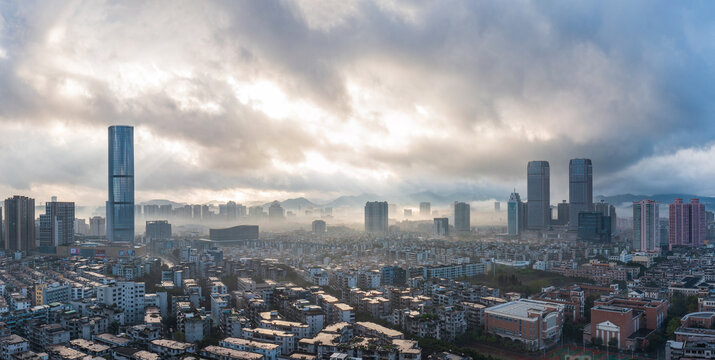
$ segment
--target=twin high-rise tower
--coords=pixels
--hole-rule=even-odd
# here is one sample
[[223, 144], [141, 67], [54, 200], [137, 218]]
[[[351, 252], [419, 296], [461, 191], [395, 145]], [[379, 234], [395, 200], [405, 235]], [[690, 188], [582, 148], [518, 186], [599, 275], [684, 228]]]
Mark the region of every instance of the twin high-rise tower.
[[[532, 230], [541, 230], [549, 228], [552, 222], [550, 195], [550, 167], [548, 161], [529, 161], [527, 168], [527, 192], [526, 215], [526, 228]], [[568, 230], [573, 231], [578, 230], [579, 213], [593, 210], [593, 193], [592, 164], [590, 159], [572, 159], [569, 163], [569, 203]], [[564, 220], [560, 211], [559, 220]]]
[[698, 247], [702, 246], [705, 239], [706, 229], [706, 217], [705, 204], [700, 203], [699, 199], [691, 199], [690, 203], [684, 203], [682, 198], [676, 198], [669, 206], [668, 246], [671, 250], [674, 246]]
[[108, 198], [106, 206], [106, 215], [107, 237], [110, 242], [128, 242], [133, 243], [135, 230], [134, 213], [134, 159], [133, 126], [110, 126], [108, 130]]

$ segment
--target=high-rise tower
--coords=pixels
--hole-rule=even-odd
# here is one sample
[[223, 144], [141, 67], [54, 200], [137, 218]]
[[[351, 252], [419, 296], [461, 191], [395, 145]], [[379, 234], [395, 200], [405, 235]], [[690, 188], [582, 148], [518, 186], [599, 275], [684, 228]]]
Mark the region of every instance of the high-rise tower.
[[135, 227], [134, 210], [134, 159], [133, 126], [110, 126], [108, 130], [108, 198], [106, 206], [106, 221], [107, 229], [106, 234], [109, 241], [116, 242], [129, 242], [133, 243]]
[[699, 202], [699, 199], [691, 199], [691, 203], [684, 203], [682, 199], [677, 198], [669, 206], [669, 223], [668, 242], [670, 250], [675, 246], [699, 247], [704, 243], [706, 229], [705, 210], [705, 205]]
[[28, 251], [35, 248], [35, 200], [24, 196], [15, 196], [5, 200], [4, 205], [5, 211], [5, 224], [4, 233], [5, 249], [12, 251]]
[[527, 169], [527, 228], [535, 230], [545, 229], [549, 227], [551, 220], [550, 195], [550, 169], [548, 161], [529, 161]]
[[420, 205], [420, 217], [422, 217], [424, 219], [429, 218], [431, 215], [431, 203], [429, 202], [421, 202]]
[[469, 203], [461, 202], [454, 202], [454, 229], [457, 234], [463, 233], [467, 233], [471, 232], [471, 208]]
[[45, 214], [39, 216], [40, 227], [39, 228], [39, 238], [40, 246], [44, 247], [48, 247], [64, 245], [72, 243], [74, 238], [75, 202], [57, 202], [55, 198], [54, 200], [46, 203], [46, 210]]
[[375, 201], [365, 203], [365, 231], [369, 233], [373, 233], [386, 234], [388, 230], [388, 202], [382, 202]]
[[590, 159], [572, 159], [569, 163], [569, 224], [568, 229], [571, 231], [578, 231], [579, 212], [593, 211], [593, 196], [592, 163]]
[[652, 200], [642, 200], [633, 203], [633, 249], [637, 251], [652, 252], [656, 252], [660, 251], [660, 230], [658, 204]]
[[508, 235], [512, 236], [521, 234], [525, 226], [524, 222], [525, 218], [525, 204], [521, 200], [519, 193], [513, 192], [510, 196], [509, 200], [507, 204], [508, 222]]

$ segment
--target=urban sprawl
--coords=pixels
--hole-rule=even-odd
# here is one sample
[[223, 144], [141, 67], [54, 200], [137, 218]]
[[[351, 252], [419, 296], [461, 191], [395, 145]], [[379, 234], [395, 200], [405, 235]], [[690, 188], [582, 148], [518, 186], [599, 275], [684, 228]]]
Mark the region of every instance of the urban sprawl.
[[[627, 358], [715, 359], [715, 218], [700, 200], [675, 198], [665, 205], [644, 197], [624, 205], [593, 200], [593, 165], [589, 159], [572, 159], [568, 165], [569, 200], [554, 204], [550, 197], [550, 167], [547, 161], [528, 161], [526, 198], [513, 191], [503, 209], [497, 201], [492, 212], [504, 216], [503, 225], [478, 226], [469, 201], [438, 204], [427, 199], [400, 205], [379, 199], [362, 200], [358, 210], [347, 200], [320, 207], [300, 200], [244, 205], [232, 202], [191, 205], [162, 201], [135, 204], [133, 127], [113, 126], [108, 129], [108, 195], [104, 215], [80, 219], [74, 202], [47, 201], [37, 217], [34, 198], [14, 194], [1, 207], [3, 251], [0, 260], [0, 359], [150, 359], [333, 360], [510, 359], [585, 356], [581, 359], [619, 354]], [[661, 217], [660, 207], [667, 207], [667, 217]]]

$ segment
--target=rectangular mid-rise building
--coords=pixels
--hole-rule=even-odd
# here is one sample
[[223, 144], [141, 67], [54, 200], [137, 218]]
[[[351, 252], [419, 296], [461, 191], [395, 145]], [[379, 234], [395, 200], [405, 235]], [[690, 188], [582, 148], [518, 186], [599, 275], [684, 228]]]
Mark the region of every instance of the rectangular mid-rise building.
[[533, 351], [547, 348], [557, 343], [561, 337], [564, 319], [564, 305], [556, 304], [537, 300], [519, 299], [519, 300], [490, 307], [485, 310], [485, 328], [488, 333], [524, 343], [528, 349]]

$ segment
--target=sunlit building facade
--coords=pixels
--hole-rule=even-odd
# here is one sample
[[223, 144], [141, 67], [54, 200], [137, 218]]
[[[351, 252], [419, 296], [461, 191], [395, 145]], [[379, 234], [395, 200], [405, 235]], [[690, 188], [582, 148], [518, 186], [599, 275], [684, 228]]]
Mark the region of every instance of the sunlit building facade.
[[62, 202], [52, 201], [46, 203], [46, 214], [40, 215], [39, 220], [40, 224], [39, 233], [40, 246], [47, 247], [65, 245], [73, 242], [74, 238], [75, 202]]

